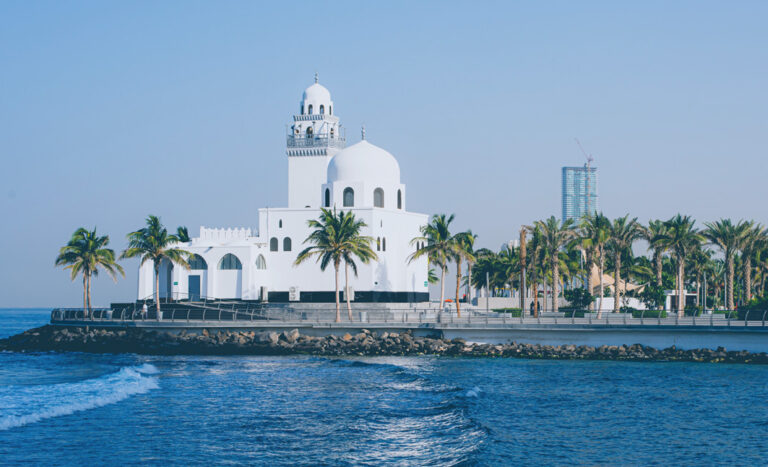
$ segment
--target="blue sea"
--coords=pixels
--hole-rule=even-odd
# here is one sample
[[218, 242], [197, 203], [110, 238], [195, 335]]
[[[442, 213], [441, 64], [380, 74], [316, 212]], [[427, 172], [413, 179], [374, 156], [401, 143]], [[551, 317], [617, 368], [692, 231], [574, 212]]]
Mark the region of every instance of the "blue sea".
[[[254, 357], [163, 357], [69, 353], [16, 354], [0, 352], [0, 462], [4, 465], [31, 464], [62, 465], [203, 465], [212, 463], [266, 465], [542, 465], [596, 464], [765, 465], [768, 460], [768, 367], [718, 364], [583, 362], [416, 357], [388, 358]], [[47, 323], [50, 310], [16, 310], [0, 309], [0, 338]]]

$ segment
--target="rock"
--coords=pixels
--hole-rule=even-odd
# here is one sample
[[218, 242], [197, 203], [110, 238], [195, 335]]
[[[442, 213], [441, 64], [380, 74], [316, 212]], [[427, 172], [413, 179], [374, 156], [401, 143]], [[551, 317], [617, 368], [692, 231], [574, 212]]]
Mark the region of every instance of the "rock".
[[346, 333], [342, 336], [342, 340], [346, 342], [348, 342], [352, 340], [352, 336], [348, 333]]

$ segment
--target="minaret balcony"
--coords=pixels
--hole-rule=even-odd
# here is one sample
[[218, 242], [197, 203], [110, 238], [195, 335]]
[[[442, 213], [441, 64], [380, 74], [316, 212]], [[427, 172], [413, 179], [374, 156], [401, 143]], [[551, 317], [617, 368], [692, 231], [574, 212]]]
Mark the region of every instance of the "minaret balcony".
[[298, 136], [289, 135], [286, 140], [287, 148], [322, 148], [326, 147], [335, 148], [345, 148], [345, 138], [341, 137], [329, 137], [324, 135], [320, 135], [308, 137], [303, 135], [296, 135]]

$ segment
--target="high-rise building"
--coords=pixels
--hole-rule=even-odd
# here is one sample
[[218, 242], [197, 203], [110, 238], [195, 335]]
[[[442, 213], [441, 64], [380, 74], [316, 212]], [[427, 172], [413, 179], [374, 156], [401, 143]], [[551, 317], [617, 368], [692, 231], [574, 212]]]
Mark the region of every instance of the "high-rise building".
[[573, 219], [579, 219], [588, 213], [594, 213], [599, 210], [598, 203], [598, 191], [597, 186], [598, 180], [596, 167], [586, 164], [581, 167], [562, 167], [562, 220]]

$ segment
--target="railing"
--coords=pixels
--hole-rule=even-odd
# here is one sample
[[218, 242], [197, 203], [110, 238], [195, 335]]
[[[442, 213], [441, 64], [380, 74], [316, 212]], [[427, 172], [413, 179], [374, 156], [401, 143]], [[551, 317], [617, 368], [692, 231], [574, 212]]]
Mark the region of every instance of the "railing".
[[[352, 325], [368, 324], [431, 328], [462, 327], [510, 327], [522, 325], [550, 325], [646, 327], [680, 326], [702, 328], [756, 327], [765, 328], [768, 311], [747, 313], [742, 319], [736, 319], [734, 312], [696, 316], [645, 317], [644, 311], [639, 318], [626, 314], [605, 313], [599, 319], [592, 315], [577, 318], [575, 312], [558, 316], [510, 316], [506, 313], [486, 313], [474, 310], [465, 310], [459, 318], [455, 312], [437, 311], [433, 309], [389, 310], [378, 308], [356, 308], [352, 312]], [[343, 326], [350, 324], [346, 308], [341, 310], [342, 323], [335, 323], [335, 310], [296, 310], [290, 307], [281, 308], [260, 304], [237, 302], [220, 302], [215, 305], [201, 305], [197, 303], [169, 304], [161, 307], [160, 320], [154, 305], [145, 311], [136, 305], [115, 309], [92, 309], [86, 316], [81, 309], [54, 309], [51, 314], [51, 323], [82, 323], [97, 322], [114, 324], [147, 322], [190, 323], [230, 323], [247, 326], [251, 322], [260, 322], [264, 324]]]
[[304, 135], [289, 135], [286, 139], [287, 148], [305, 148], [326, 147], [345, 148], [345, 138], [341, 137], [329, 137], [322, 135], [316, 135], [308, 137]]

